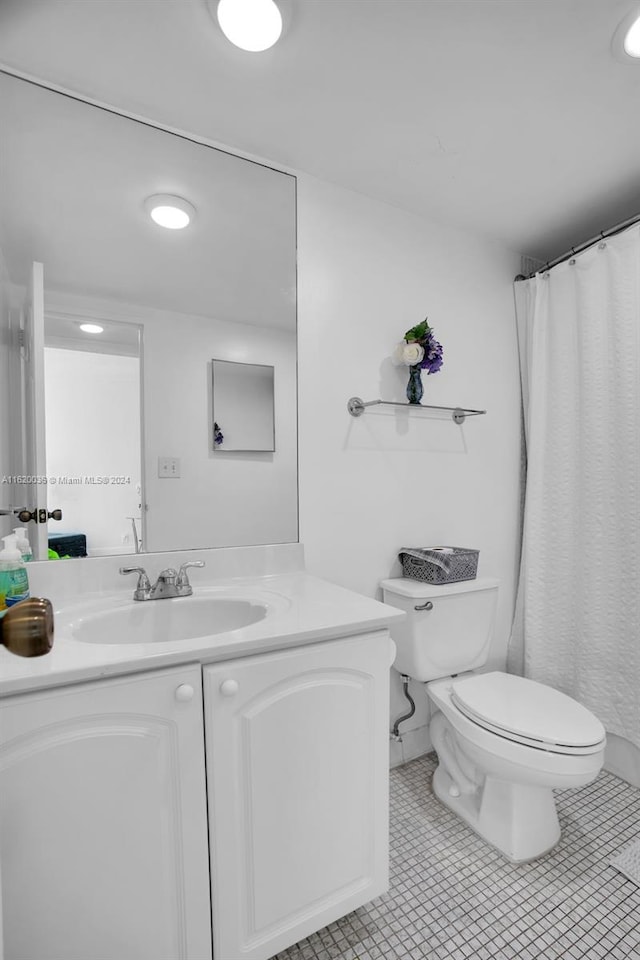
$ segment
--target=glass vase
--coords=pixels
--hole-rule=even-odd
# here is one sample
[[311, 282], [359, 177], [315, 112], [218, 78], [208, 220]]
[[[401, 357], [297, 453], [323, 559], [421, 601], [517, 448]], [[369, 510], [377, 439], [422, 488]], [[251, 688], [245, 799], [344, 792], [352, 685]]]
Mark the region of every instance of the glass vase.
[[407, 385], [406, 394], [409, 404], [420, 404], [423, 394], [423, 385], [421, 376], [422, 372], [422, 368], [418, 365], [414, 365], [409, 368], [409, 380]]

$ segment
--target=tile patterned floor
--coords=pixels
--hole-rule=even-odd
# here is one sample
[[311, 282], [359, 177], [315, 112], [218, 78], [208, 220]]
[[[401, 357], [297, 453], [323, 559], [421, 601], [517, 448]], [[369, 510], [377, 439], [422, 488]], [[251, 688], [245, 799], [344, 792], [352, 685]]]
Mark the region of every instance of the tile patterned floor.
[[611, 857], [640, 834], [640, 792], [605, 772], [593, 784], [578, 790], [557, 793], [562, 838], [555, 851], [535, 863], [513, 866], [485, 844], [432, 795], [430, 783], [436, 760], [432, 754], [395, 769], [391, 775], [391, 887], [388, 893], [278, 955], [277, 960], [463, 960], [554, 960], [630, 960], [640, 960], [640, 888], [607, 865]]

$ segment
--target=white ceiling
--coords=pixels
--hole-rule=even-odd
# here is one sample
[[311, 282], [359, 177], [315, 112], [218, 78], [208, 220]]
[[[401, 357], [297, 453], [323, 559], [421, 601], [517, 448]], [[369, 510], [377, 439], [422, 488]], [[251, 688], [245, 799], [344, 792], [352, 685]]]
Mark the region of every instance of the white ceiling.
[[0, 5], [0, 61], [92, 97], [283, 165], [310, 173], [431, 218], [454, 223], [496, 239], [528, 255], [547, 259], [617, 221], [640, 212], [640, 65], [619, 63], [610, 52], [612, 34], [637, 0], [291, 0], [291, 22], [282, 41], [265, 54], [246, 54], [227, 44], [217, 29], [203, 0], [4, 0]]

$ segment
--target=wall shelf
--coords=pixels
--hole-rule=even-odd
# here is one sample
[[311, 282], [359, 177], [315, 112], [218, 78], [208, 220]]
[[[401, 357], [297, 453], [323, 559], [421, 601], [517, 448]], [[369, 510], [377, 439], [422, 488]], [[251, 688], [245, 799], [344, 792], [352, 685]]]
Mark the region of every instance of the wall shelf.
[[351, 416], [358, 417], [362, 415], [367, 407], [378, 405], [383, 405], [398, 406], [416, 410], [437, 410], [451, 412], [453, 421], [460, 425], [464, 422], [467, 416], [476, 416], [486, 414], [487, 410], [479, 410], [457, 407], [440, 406], [423, 404], [411, 404], [407, 402], [402, 402], [386, 401], [379, 399], [365, 402], [360, 397], [351, 397], [347, 404], [347, 409]]

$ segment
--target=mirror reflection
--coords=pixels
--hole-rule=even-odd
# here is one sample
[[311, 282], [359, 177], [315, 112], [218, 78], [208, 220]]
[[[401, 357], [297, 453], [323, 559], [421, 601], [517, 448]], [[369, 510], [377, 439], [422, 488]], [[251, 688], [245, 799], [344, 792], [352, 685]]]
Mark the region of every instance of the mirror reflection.
[[50, 557], [79, 557], [89, 555], [98, 556], [113, 553], [115, 530], [122, 545], [122, 552], [139, 552], [142, 548], [141, 531], [142, 469], [141, 420], [141, 329], [137, 325], [110, 322], [82, 323], [49, 312], [45, 319], [44, 378], [46, 468], [48, 479], [47, 497], [49, 509], [62, 509], [63, 521], [49, 525], [47, 546]]
[[237, 451], [270, 452], [275, 450], [274, 399], [274, 367], [267, 365], [238, 363], [213, 359], [212, 364], [213, 418], [213, 449], [220, 452]]
[[[25, 507], [38, 517], [61, 508], [62, 520], [26, 524], [35, 557], [89, 555], [284, 542], [297, 540], [295, 178], [0, 72], [0, 418], [0, 535], [16, 526], [14, 511]], [[213, 426], [219, 412], [227, 431], [224, 445], [213, 443]], [[251, 393], [261, 416], [246, 417], [243, 404]], [[214, 378], [211, 358], [225, 365]], [[249, 369], [255, 371], [253, 385], [245, 383]], [[225, 390], [216, 401], [216, 384]]]

